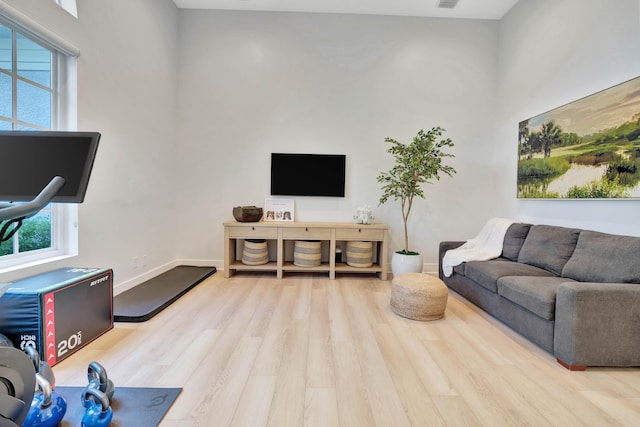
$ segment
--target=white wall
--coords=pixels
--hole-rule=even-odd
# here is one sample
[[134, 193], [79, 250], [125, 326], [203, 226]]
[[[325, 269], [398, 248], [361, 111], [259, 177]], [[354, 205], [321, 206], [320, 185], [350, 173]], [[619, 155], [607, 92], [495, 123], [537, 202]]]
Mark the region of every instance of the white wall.
[[[442, 125], [455, 143], [453, 165], [459, 173], [426, 188], [427, 200], [418, 200], [412, 219], [412, 246], [425, 255], [426, 268], [434, 271], [439, 240], [471, 238], [490, 216], [510, 216], [534, 222], [573, 225], [640, 236], [640, 201], [520, 201], [515, 198], [517, 123], [524, 119], [640, 75], [640, 8], [638, 0], [520, 0], [501, 22], [396, 17], [176, 10], [171, 0], [122, 0], [78, 2], [79, 21], [56, 8], [53, 2], [40, 0], [4, 0], [79, 46], [79, 129], [102, 131], [103, 139], [85, 203], [80, 206], [80, 256], [70, 261], [40, 268], [45, 271], [63, 265], [113, 267], [120, 290], [179, 261], [222, 263], [222, 222], [231, 219], [232, 206], [263, 203], [268, 194], [269, 154], [274, 151], [341, 153], [348, 155], [347, 198], [297, 198], [297, 219], [312, 221], [350, 221], [358, 205], [372, 204], [377, 220], [392, 225], [392, 250], [403, 245], [399, 205], [376, 206], [380, 193], [375, 176], [391, 166], [384, 137], [408, 141], [421, 128]], [[147, 267], [132, 268], [132, 257], [147, 254]], [[21, 272], [22, 276], [39, 272], [33, 269]]]
[[296, 197], [296, 221], [351, 221], [357, 207], [367, 203], [373, 207], [376, 220], [391, 224], [392, 250], [402, 249], [403, 239], [399, 202], [377, 207], [380, 191], [375, 176], [393, 166], [384, 138], [389, 136], [407, 143], [420, 129], [443, 126], [456, 145], [451, 151], [457, 157], [450, 162], [459, 172], [454, 178], [445, 177], [435, 185], [426, 187], [427, 200], [416, 200], [413, 213], [410, 245], [422, 253], [435, 270], [438, 242], [445, 238], [469, 236], [498, 211], [492, 189], [501, 176], [492, 154], [499, 150], [493, 137], [496, 96], [498, 22], [494, 21], [287, 13], [233, 12], [182, 10], [179, 15], [179, 159], [178, 202], [186, 217], [180, 225], [178, 249], [184, 259], [223, 259], [223, 221], [232, 220], [232, 206], [262, 205], [269, 194], [270, 152], [342, 153], [347, 155], [346, 198], [324, 198]]
[[[174, 204], [176, 173], [175, 165], [177, 124], [177, 9], [171, 0], [121, 0], [78, 2], [79, 21], [73, 18], [50, 1], [34, 0], [6, 0], [9, 4], [77, 46], [81, 52], [78, 62], [78, 129], [102, 132], [102, 137], [85, 202], [79, 206], [79, 257], [3, 276], [3, 281], [65, 266], [114, 268], [116, 284], [121, 287], [138, 282], [144, 277], [155, 274], [178, 258], [175, 242], [177, 217]], [[132, 257], [147, 255], [146, 266], [133, 267]]]
[[515, 193], [518, 122], [633, 78], [640, 76], [640, 2], [636, 0], [520, 0], [500, 22], [499, 76], [498, 90], [500, 103], [497, 139], [504, 148], [501, 153], [505, 181], [499, 190], [501, 199], [506, 201], [508, 214], [531, 222], [583, 227], [613, 233], [640, 235], [640, 200], [608, 201], [546, 200], [516, 200]]

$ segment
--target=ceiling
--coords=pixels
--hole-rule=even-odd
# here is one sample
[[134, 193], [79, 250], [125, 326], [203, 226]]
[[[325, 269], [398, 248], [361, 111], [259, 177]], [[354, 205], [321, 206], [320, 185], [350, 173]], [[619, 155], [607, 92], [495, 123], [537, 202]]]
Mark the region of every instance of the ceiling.
[[361, 14], [407, 16], [440, 17], [474, 19], [487, 19], [500, 20], [519, 0], [459, 0], [454, 9], [442, 8], [437, 7], [440, 0], [173, 0], [178, 8], [191, 9], [210, 9], [256, 11], [301, 12]]

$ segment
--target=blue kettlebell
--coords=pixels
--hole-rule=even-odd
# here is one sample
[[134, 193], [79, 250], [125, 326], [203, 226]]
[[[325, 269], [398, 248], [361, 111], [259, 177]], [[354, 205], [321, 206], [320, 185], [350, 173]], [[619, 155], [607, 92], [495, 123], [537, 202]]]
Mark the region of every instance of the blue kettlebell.
[[81, 422], [81, 427], [107, 427], [110, 423], [113, 417], [113, 412], [106, 394], [89, 384], [84, 390], [81, 397], [83, 405], [86, 409]]
[[88, 378], [89, 386], [94, 388], [98, 388], [101, 392], [105, 393], [110, 403], [113, 397], [115, 391], [115, 387], [113, 381], [108, 378], [107, 372], [105, 368], [99, 363], [96, 361], [92, 361], [88, 366]]
[[51, 385], [42, 374], [35, 373], [37, 387], [40, 391], [35, 394], [32, 400], [31, 405], [22, 427], [52, 427], [56, 426], [62, 421], [67, 409], [67, 404], [64, 398], [52, 390]]

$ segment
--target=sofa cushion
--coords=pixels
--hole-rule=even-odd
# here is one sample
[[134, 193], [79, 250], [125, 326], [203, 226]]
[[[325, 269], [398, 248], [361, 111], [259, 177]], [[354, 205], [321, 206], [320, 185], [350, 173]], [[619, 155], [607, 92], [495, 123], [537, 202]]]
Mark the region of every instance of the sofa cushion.
[[622, 236], [586, 230], [581, 232], [574, 252], [562, 271], [563, 276], [579, 281], [590, 282], [623, 283], [640, 283], [640, 237]]
[[532, 224], [518, 223], [513, 223], [508, 229], [504, 237], [503, 246], [502, 257], [512, 261], [517, 261], [520, 251]]
[[459, 274], [464, 276], [466, 273], [466, 262], [464, 262], [462, 263], [457, 265], [453, 267], [453, 269], [454, 273]]
[[466, 263], [465, 273], [467, 277], [487, 289], [497, 293], [497, 280], [502, 277], [507, 276], [538, 276], [553, 277], [554, 275], [548, 271], [537, 267], [526, 264], [509, 261], [505, 259], [498, 259], [486, 261], [471, 261]]
[[506, 276], [498, 279], [497, 284], [498, 294], [520, 306], [547, 320], [553, 320], [555, 316], [556, 296], [557, 290], [561, 283], [570, 282], [574, 280], [560, 277], [510, 276]]
[[532, 225], [518, 256], [518, 262], [527, 264], [542, 268], [552, 272], [556, 275], [560, 276], [565, 265], [573, 253], [580, 233], [580, 229], [574, 229], [562, 227], [545, 225]]

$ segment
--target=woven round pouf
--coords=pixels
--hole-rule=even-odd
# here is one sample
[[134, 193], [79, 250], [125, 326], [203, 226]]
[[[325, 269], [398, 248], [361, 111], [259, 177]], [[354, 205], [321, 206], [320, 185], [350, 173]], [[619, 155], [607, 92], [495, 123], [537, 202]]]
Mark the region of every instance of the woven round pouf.
[[438, 278], [429, 274], [415, 273], [405, 273], [393, 278], [390, 305], [392, 310], [397, 314], [404, 317], [415, 320], [435, 320], [443, 317], [446, 307], [448, 296], [447, 286]]

